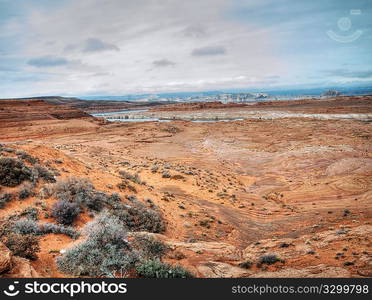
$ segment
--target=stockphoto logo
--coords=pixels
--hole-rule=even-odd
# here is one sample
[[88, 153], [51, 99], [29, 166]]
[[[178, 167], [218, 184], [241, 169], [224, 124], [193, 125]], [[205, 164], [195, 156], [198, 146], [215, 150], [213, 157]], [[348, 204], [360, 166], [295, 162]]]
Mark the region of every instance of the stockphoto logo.
[[[24, 284], [24, 288], [23, 290], [24, 294], [68, 294], [71, 298], [78, 294], [122, 294], [127, 293], [127, 287], [126, 283], [108, 283], [104, 281], [97, 283], [90, 283], [82, 281], [78, 283], [41, 283], [36, 281], [32, 281], [34, 282]], [[14, 281], [12, 285], [11, 283], [6, 290], [3, 290], [3, 292], [6, 296], [13, 297], [18, 295], [21, 290], [18, 281]]]
[[19, 283], [18, 281], [14, 281], [14, 283], [9, 285], [7, 290], [5, 290], [2, 292], [6, 295], [11, 297], [16, 296], [19, 294], [19, 291], [20, 290], [16, 289], [16, 285], [20, 284]]

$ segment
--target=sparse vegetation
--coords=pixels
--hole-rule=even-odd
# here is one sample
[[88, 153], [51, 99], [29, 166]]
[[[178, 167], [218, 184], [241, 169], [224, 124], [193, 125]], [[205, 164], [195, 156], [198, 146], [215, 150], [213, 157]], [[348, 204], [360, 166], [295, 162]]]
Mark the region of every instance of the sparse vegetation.
[[51, 214], [55, 219], [58, 223], [65, 225], [69, 225], [73, 223], [75, 219], [78, 215], [80, 213], [80, 209], [77, 203], [72, 202], [64, 200], [59, 200], [53, 205]]
[[282, 262], [282, 260], [275, 254], [268, 254], [270, 255], [265, 255], [260, 257], [259, 260], [259, 264], [265, 264], [269, 265], [274, 264], [277, 262]]
[[44, 181], [52, 183], [56, 182], [55, 176], [56, 174], [50, 170], [38, 164], [37, 163], [34, 167], [34, 168], [37, 172], [38, 173], [38, 177], [43, 179]]
[[171, 175], [169, 171], [165, 170], [164, 172], [163, 170], [162, 177], [163, 178], [171, 178]]
[[20, 189], [18, 193], [18, 196], [20, 200], [22, 200], [26, 199], [32, 195], [32, 189], [33, 189], [31, 184], [27, 183], [28, 184], [23, 184]]
[[142, 184], [142, 182], [138, 174], [131, 174], [128, 172], [124, 170], [120, 170], [119, 173], [122, 178], [126, 179], [138, 184]]
[[14, 222], [13, 229], [15, 233], [26, 235], [28, 234], [37, 235], [41, 235], [53, 233], [59, 234], [63, 234], [75, 239], [78, 238], [79, 234], [77, 231], [70, 227], [66, 227], [61, 225], [57, 225], [52, 223], [40, 223], [40, 224], [33, 220], [29, 219], [22, 218]]
[[138, 260], [138, 256], [136, 252], [131, 249], [126, 239], [126, 233], [124, 224], [116, 217], [105, 210], [91, 222], [87, 224], [84, 230], [87, 236], [87, 240], [70, 249], [61, 257], [57, 258], [57, 264], [59, 269], [64, 273], [76, 275], [89, 275], [91, 276], [110, 275], [116, 272], [125, 272], [131, 269]]
[[137, 237], [136, 235], [134, 242], [133, 241], [133, 246], [141, 252], [141, 256], [146, 258], [148, 259], [153, 258], [155, 257], [160, 258], [169, 250], [165, 244], [151, 236], [142, 235], [138, 235]]
[[117, 216], [130, 231], [145, 231], [157, 233], [162, 233], [165, 229], [165, 225], [160, 214], [156, 208], [154, 209], [147, 208], [144, 204], [137, 200], [133, 199], [129, 205], [121, 204], [114, 210], [112, 210], [112, 213]]
[[2, 207], [3, 209], [5, 205], [12, 200], [13, 196], [11, 193], [2, 193], [4, 194], [0, 194], [0, 210]]
[[23, 160], [27, 160], [26, 161], [33, 165], [34, 164], [38, 162], [39, 160], [36, 158], [32, 156], [26, 152], [22, 150], [16, 150], [15, 153], [18, 157], [19, 158]]
[[37, 221], [38, 219], [38, 214], [39, 212], [37, 208], [31, 206], [27, 206], [19, 215], [21, 217], [25, 217], [32, 220]]
[[100, 211], [108, 200], [109, 197], [105, 193], [96, 191], [93, 186], [88, 180], [74, 177], [71, 177], [64, 181], [60, 181], [54, 185], [54, 193], [59, 201], [65, 201], [75, 203], [81, 207], [85, 207], [95, 211]]
[[20, 234], [13, 233], [9, 233], [3, 241], [4, 243], [14, 255], [22, 257], [33, 260], [37, 259], [37, 254], [40, 250], [39, 241], [38, 237], [31, 234], [24, 235]]
[[26, 180], [31, 180], [32, 173], [31, 168], [27, 167], [21, 160], [13, 158], [7, 157], [0, 157], [0, 185], [8, 186], [11, 187], [16, 186]]
[[180, 266], [176, 266], [174, 267], [168, 264], [163, 263], [158, 260], [148, 260], [143, 263], [138, 265], [136, 268], [136, 270], [139, 276], [145, 278], [190, 278], [194, 277], [192, 273]]

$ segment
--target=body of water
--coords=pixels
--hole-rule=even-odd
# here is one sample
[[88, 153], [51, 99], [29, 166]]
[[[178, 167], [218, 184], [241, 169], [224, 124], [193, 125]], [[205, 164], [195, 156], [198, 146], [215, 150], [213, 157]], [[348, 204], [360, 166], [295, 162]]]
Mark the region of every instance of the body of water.
[[110, 112], [96, 113], [90, 114], [95, 117], [106, 116], [113, 114], [126, 114], [126, 113], [130, 114], [131, 113], [144, 112], [148, 111], [147, 109], [144, 109], [140, 110], [126, 110]]

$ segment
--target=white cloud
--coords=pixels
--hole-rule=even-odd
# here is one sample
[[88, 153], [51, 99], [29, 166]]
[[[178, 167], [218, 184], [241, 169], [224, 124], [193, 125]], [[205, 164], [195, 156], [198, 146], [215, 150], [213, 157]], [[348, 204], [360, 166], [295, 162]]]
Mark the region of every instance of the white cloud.
[[[18, 54], [28, 61], [43, 57], [57, 57], [70, 63], [65, 65], [61, 64], [52, 71], [58, 74], [45, 82], [33, 86], [27, 93], [64, 94], [82, 94], [97, 91], [113, 94], [175, 90], [212, 89], [239, 87], [248, 87], [254, 83], [267, 82], [264, 78], [278, 73], [287, 67], [271, 53], [273, 48], [271, 32], [257, 29], [248, 23], [240, 23], [225, 16], [231, 2], [227, 0], [185, 1], [177, 1], [171, 0], [164, 3], [152, 0], [125, 1], [119, 0], [81, 0], [67, 2], [66, 6], [60, 6], [55, 10], [33, 10], [26, 21], [27, 31], [22, 39], [23, 43], [18, 50]], [[25, 72], [29, 71], [32, 66], [25, 66]], [[106, 74], [103, 76], [94, 76], [94, 74]], [[259, 80], [252, 81], [252, 77]]]

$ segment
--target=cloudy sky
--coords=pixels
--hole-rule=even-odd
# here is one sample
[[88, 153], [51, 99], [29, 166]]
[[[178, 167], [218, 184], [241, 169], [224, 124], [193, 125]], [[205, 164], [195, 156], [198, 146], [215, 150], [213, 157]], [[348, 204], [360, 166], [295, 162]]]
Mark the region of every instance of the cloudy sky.
[[0, 0], [0, 98], [45, 95], [120, 95], [132, 93], [149, 93], [249, 88], [310, 87], [351, 84], [369, 84], [372, 80], [372, 0], [314, 0], [310, 1], [282, 0], [107, 0]]

